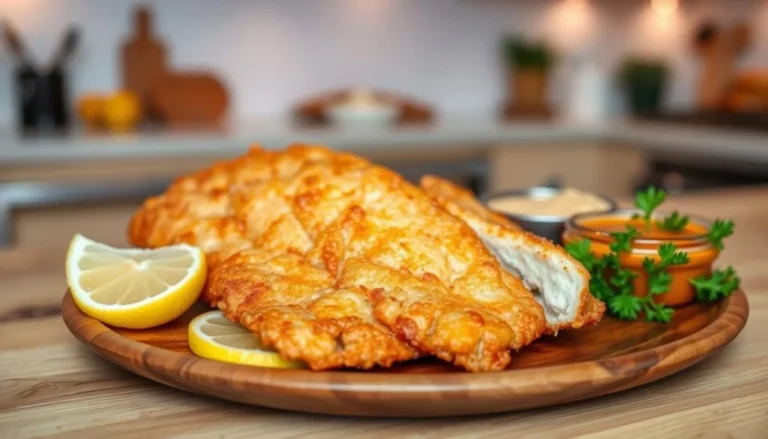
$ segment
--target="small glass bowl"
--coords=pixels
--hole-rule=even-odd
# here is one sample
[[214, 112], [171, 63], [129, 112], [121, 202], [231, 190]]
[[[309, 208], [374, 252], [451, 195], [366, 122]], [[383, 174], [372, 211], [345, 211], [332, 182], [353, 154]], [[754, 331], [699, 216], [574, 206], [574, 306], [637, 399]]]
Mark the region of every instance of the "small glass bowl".
[[[712, 224], [708, 221], [700, 218], [689, 216], [691, 224], [704, 230], [704, 233], [694, 233], [682, 235], [678, 237], [640, 237], [633, 240], [632, 251], [620, 254], [620, 265], [635, 272], [638, 276], [634, 280], [634, 291], [637, 296], [646, 296], [648, 289], [648, 274], [642, 267], [643, 260], [647, 257], [659, 262], [658, 249], [663, 243], [674, 243], [678, 250], [686, 252], [690, 259], [689, 263], [679, 266], [673, 266], [667, 269], [673, 279], [668, 292], [656, 297], [656, 301], [671, 306], [679, 306], [691, 302], [695, 297], [695, 288], [689, 283], [692, 278], [711, 275], [713, 263], [720, 253], [706, 238], [706, 233]], [[564, 245], [583, 239], [591, 239], [591, 250], [598, 258], [610, 252], [609, 245], [614, 241], [607, 230], [588, 226], [590, 221], [607, 220], [629, 221], [639, 211], [632, 209], [620, 209], [605, 213], [588, 213], [576, 215], [567, 222], [563, 235]], [[664, 214], [659, 212], [656, 219], [660, 219]]]

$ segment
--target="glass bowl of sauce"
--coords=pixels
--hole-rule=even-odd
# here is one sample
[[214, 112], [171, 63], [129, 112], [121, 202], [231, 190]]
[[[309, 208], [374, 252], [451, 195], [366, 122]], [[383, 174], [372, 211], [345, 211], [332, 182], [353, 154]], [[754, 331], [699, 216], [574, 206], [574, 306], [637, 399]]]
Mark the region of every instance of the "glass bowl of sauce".
[[562, 244], [561, 238], [567, 221], [574, 215], [587, 212], [607, 212], [616, 208], [616, 202], [606, 197], [572, 188], [561, 188], [541, 186], [525, 189], [511, 190], [495, 193], [482, 198], [489, 209], [506, 216], [526, 230], [548, 239], [557, 244]]
[[686, 227], [679, 231], [670, 231], [656, 227], [656, 221], [665, 215], [660, 211], [647, 228], [643, 219], [633, 219], [632, 215], [640, 213], [633, 209], [620, 209], [607, 213], [588, 213], [576, 215], [567, 222], [563, 235], [564, 244], [585, 239], [591, 240], [590, 250], [599, 258], [611, 252], [609, 247], [613, 240], [609, 233], [625, 231], [627, 225], [634, 226], [641, 234], [633, 240], [631, 251], [621, 253], [619, 259], [620, 264], [623, 268], [630, 269], [638, 275], [633, 282], [635, 294], [639, 296], [647, 296], [648, 286], [648, 274], [642, 267], [644, 257], [649, 257], [658, 263], [659, 259], [657, 252], [660, 246], [665, 243], [673, 243], [678, 250], [686, 252], [690, 260], [686, 265], [671, 266], [667, 270], [673, 278], [668, 292], [656, 297], [655, 301], [671, 306], [679, 306], [691, 302], [695, 297], [695, 288], [689, 283], [692, 278], [711, 275], [713, 263], [720, 253], [705, 237], [712, 223], [703, 219], [689, 216], [690, 220]]

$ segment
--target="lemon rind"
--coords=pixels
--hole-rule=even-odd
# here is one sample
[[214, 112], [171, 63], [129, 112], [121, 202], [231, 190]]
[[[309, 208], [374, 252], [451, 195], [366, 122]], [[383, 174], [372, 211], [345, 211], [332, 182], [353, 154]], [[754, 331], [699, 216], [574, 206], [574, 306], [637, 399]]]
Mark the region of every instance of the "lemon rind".
[[[179, 244], [166, 248], [179, 248], [188, 251], [193, 260], [193, 264], [188, 268], [185, 276], [174, 285], [162, 293], [132, 304], [122, 305], [118, 304], [106, 305], [92, 300], [90, 294], [78, 287], [76, 277], [79, 273], [73, 269], [73, 263], [82, 255], [84, 247], [90, 244], [117, 250], [113, 247], [94, 241], [77, 233], [71, 240], [66, 260], [66, 278], [73, 298], [78, 307], [86, 314], [109, 325], [131, 329], [143, 329], [161, 325], [179, 317], [196, 302], [203, 287], [206, 279], [205, 274], [207, 270], [205, 257], [201, 249], [185, 244]], [[129, 254], [150, 253], [153, 249], [118, 249]], [[165, 301], [167, 305], [160, 311], [150, 312], [146, 311]], [[175, 299], [181, 289], [188, 291], [195, 291], [196, 294], [183, 294]]]
[[[188, 340], [191, 351], [201, 357], [211, 360], [250, 366], [276, 368], [302, 368], [303, 364], [298, 361], [284, 359], [279, 353], [266, 351], [245, 349], [223, 345], [217, 342], [202, 331], [201, 326], [210, 319], [214, 317], [225, 317], [221, 311], [214, 310], [199, 315], [192, 320], [188, 327]], [[242, 328], [244, 333], [250, 332], [246, 328]]]

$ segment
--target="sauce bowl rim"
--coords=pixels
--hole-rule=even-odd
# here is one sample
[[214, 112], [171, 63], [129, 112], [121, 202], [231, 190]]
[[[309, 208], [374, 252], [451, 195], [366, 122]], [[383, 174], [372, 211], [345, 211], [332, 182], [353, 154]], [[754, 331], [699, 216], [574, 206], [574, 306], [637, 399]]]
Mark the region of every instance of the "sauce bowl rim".
[[[511, 189], [487, 193], [480, 197], [480, 201], [490, 210], [496, 213], [507, 216], [511, 218], [524, 221], [544, 223], [565, 223], [575, 216], [571, 214], [555, 215], [530, 214], [514, 213], [508, 212], [491, 208], [490, 203], [492, 199], [511, 195], [515, 196], [526, 195], [530, 196], [534, 192], [548, 192], [553, 195], [561, 192], [566, 188], [547, 186], [532, 186], [527, 188]], [[594, 195], [609, 204], [606, 210], [596, 210], [587, 212], [583, 212], [576, 215], [601, 213], [600, 214], [616, 211], [618, 206], [615, 200], [603, 194], [590, 191], [582, 191]]]
[[[567, 228], [592, 234], [609, 241], [613, 239], [609, 232], [587, 227], [577, 222], [589, 218], [595, 218], [603, 216], [625, 216], [628, 220], [632, 214], [641, 213], [640, 209], [632, 208], [619, 208], [611, 211], [603, 212], [586, 212], [572, 216], [566, 223]], [[633, 242], [644, 244], [655, 244], [667, 242], [680, 243], [708, 243], [707, 238], [707, 233], [701, 233], [697, 234], [690, 234], [679, 237], [653, 238], [643, 237], [634, 238]], [[701, 216], [686, 214], [691, 223], [695, 223], [704, 227], [708, 231], [711, 229], [712, 221]], [[651, 219], [659, 219], [672, 212], [660, 210], [662, 211], [655, 211]]]

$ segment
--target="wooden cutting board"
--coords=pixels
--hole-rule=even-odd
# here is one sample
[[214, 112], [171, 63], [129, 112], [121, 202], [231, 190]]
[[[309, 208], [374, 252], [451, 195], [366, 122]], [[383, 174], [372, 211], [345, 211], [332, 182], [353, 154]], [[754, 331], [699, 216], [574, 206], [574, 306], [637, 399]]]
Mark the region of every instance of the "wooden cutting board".
[[157, 118], [169, 125], [215, 126], [220, 124], [226, 116], [229, 100], [228, 92], [220, 80], [211, 74], [203, 72], [169, 71], [154, 79], [147, 96], [148, 104]]
[[121, 54], [123, 81], [124, 88], [134, 93], [139, 97], [146, 116], [170, 125], [188, 125], [201, 126], [218, 125], [226, 115], [229, 102], [228, 93], [222, 82], [210, 73], [194, 71], [176, 71], [169, 65], [167, 51], [162, 42], [157, 39], [152, 30], [152, 14], [147, 7], [139, 7], [135, 13], [133, 34], [123, 45]]
[[447, 363], [427, 358], [397, 365], [389, 369], [320, 371], [260, 368], [208, 360], [194, 355], [188, 346], [188, 324], [194, 316], [210, 309], [199, 304], [178, 319], [160, 327], [144, 330], [121, 330], [109, 327], [86, 315], [78, 309], [69, 293], [64, 298], [61, 311], [64, 322], [74, 335], [98, 354], [121, 367], [162, 384], [211, 397], [288, 410], [339, 415], [405, 417], [450, 416], [493, 413], [555, 405], [618, 392], [658, 380], [687, 368], [718, 351], [733, 340], [745, 326], [749, 311], [745, 292], [739, 291], [724, 300], [710, 303], [695, 303], [678, 309], [670, 323], [623, 322], [606, 316], [597, 326], [562, 332], [556, 337], [543, 337], [518, 352], [508, 370], [485, 373], [468, 373], [453, 367]]
[[163, 74], [167, 69], [167, 51], [162, 42], [157, 39], [153, 33], [151, 12], [146, 7], [139, 7], [135, 13], [133, 35], [123, 44], [121, 52], [122, 79], [124, 88], [136, 94], [139, 98], [143, 107], [151, 113], [147, 104], [147, 95], [154, 79]]
[[739, 55], [749, 47], [751, 40], [751, 32], [745, 23], [740, 23], [727, 30], [720, 30], [711, 25], [705, 37], [700, 37], [701, 41], [697, 41], [697, 47], [702, 65], [697, 91], [698, 104], [700, 108], [709, 110], [721, 108], [727, 89], [734, 76]]

